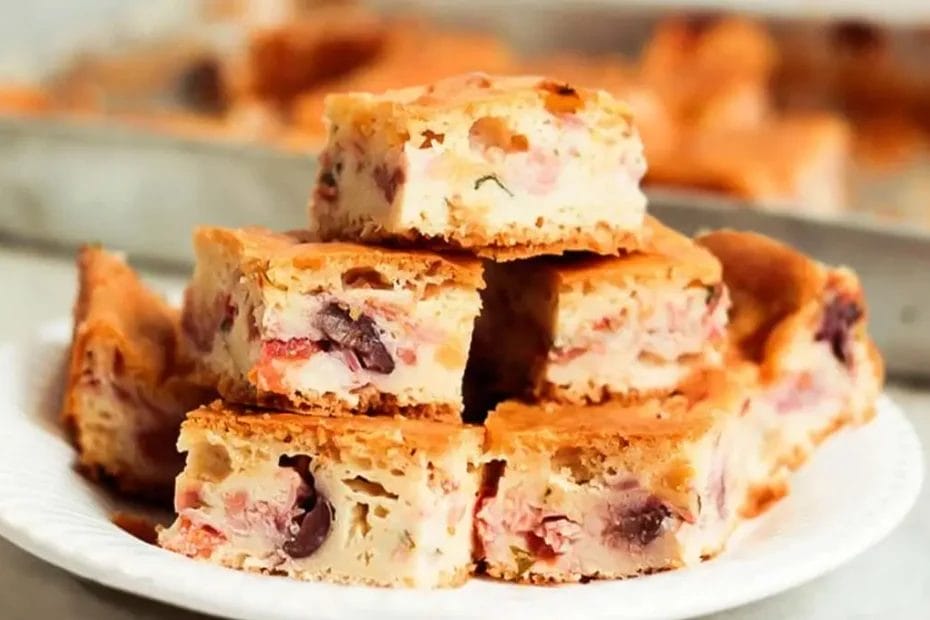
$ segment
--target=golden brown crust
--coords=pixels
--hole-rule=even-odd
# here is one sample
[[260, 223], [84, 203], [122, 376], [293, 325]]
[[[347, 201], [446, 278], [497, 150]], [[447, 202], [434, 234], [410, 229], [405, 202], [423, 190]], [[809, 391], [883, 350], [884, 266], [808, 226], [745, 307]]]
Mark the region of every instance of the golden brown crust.
[[627, 105], [616, 100], [604, 91], [576, 88], [563, 82], [540, 76], [494, 76], [481, 73], [471, 73], [446, 78], [427, 85], [387, 91], [381, 94], [357, 93], [331, 94], [325, 100], [326, 116], [362, 126], [373, 117], [396, 119], [395, 123], [398, 128], [411, 121], [430, 119], [441, 113], [457, 109], [465, 109], [478, 112], [504, 105], [508, 107], [523, 105], [543, 106], [556, 112], [576, 111], [588, 107], [598, 107], [608, 113], [617, 115], [620, 121], [632, 126], [632, 113]]
[[121, 351], [126, 372], [152, 385], [174, 373], [176, 363], [178, 311], [145, 287], [134, 272], [123, 260], [97, 247], [83, 247], [78, 256], [79, 291], [73, 312], [74, 328], [69, 377], [69, 384], [73, 384], [78, 378], [85, 350], [90, 342], [111, 345]]
[[661, 398], [672, 394], [677, 388], [645, 390], [628, 389], [621, 392], [613, 392], [610, 386], [605, 385], [594, 387], [574, 387], [570, 385], [557, 385], [548, 381], [541, 381], [532, 391], [533, 398], [540, 402], [581, 405], [586, 404], [597, 404], [607, 402], [616, 403], [622, 405], [634, 405], [647, 401]]
[[478, 287], [483, 286], [481, 262], [469, 257], [442, 255], [420, 250], [400, 250], [337, 242], [323, 243], [310, 241], [310, 233], [301, 231], [295, 232], [277, 233], [263, 227], [251, 227], [239, 229], [200, 227], [194, 233], [195, 246], [200, 247], [218, 245], [237, 258], [244, 273], [264, 273], [271, 267], [279, 268], [289, 266], [299, 270], [313, 270], [342, 261], [351, 268], [363, 260], [373, 264], [387, 264], [414, 274], [428, 273], [465, 286]]
[[593, 446], [616, 444], [617, 437], [630, 438], [672, 440], [697, 438], [709, 429], [721, 415], [732, 414], [738, 401], [745, 398], [743, 382], [753, 376], [750, 367], [738, 366], [728, 371], [713, 369], [694, 374], [673, 394], [636, 403], [611, 401], [591, 406], [548, 403], [531, 405], [515, 401], [504, 402], [490, 413], [486, 423], [488, 451], [510, 452], [517, 446], [541, 450], [573, 443], [589, 444]]
[[580, 228], [561, 229], [559, 240], [551, 243], [525, 242], [524, 227], [514, 227], [514, 231], [489, 235], [472, 227], [466, 232], [453, 231], [446, 238], [425, 236], [413, 230], [403, 233], [390, 233], [380, 230], [340, 230], [332, 235], [325, 233], [325, 238], [335, 240], [339, 238], [356, 236], [366, 242], [373, 242], [400, 248], [429, 248], [435, 251], [469, 252], [479, 257], [499, 262], [508, 262], [543, 255], [561, 255], [573, 252], [589, 252], [600, 255], [616, 256], [622, 253], [636, 250], [643, 245], [642, 231], [616, 230], [603, 227], [591, 231]]
[[879, 385], [884, 385], [886, 374], [885, 364], [880, 352], [872, 339], [867, 337], [865, 342], [867, 349], [867, 354], [873, 369], [874, 375]]
[[609, 281], [621, 285], [630, 280], [682, 280], [710, 284], [718, 283], [723, 275], [720, 263], [711, 253], [687, 237], [667, 227], [653, 217], [647, 216], [645, 221], [642, 247], [632, 252], [616, 258], [601, 258], [591, 257], [573, 262], [562, 262], [555, 267], [559, 280], [566, 285], [581, 283]]
[[190, 412], [183, 426], [183, 433], [195, 429], [235, 435], [243, 439], [285, 442], [294, 449], [316, 450], [322, 443], [337, 443], [355, 438], [363, 440], [367, 448], [373, 452], [405, 448], [436, 455], [459, 448], [464, 444], [479, 446], [485, 431], [480, 427], [384, 416], [371, 417], [363, 416], [332, 417], [324, 413], [320, 415], [304, 415], [236, 406], [219, 401]]
[[426, 420], [456, 424], [461, 422], [461, 404], [457, 402], [443, 403], [421, 403], [414, 405], [399, 406], [395, 395], [383, 393], [370, 386], [357, 390], [358, 404], [350, 405], [336, 395], [329, 393], [307, 395], [306, 399], [296, 400], [282, 394], [256, 390], [253, 384], [245, 384], [229, 377], [216, 377], [208, 383], [215, 385], [220, 395], [228, 401], [245, 405], [253, 405], [308, 415], [321, 415], [334, 417], [345, 416], [356, 416], [363, 412], [371, 412], [365, 415], [392, 416], [402, 416], [409, 419]]
[[579, 228], [565, 232], [558, 242], [548, 243], [527, 243], [520, 240], [521, 235], [503, 235], [485, 236], [486, 242], [482, 245], [468, 245], [471, 241], [460, 244], [464, 247], [470, 247], [478, 256], [500, 262], [507, 262], [542, 255], [561, 255], [571, 252], [589, 252], [600, 255], [616, 256], [623, 252], [637, 250], [642, 244], [642, 236], [639, 231], [599, 229], [594, 232], [586, 232]]
[[[164, 429], [152, 426], [153, 441], [158, 441], [160, 429], [175, 434], [184, 411], [210, 398], [213, 392], [188, 380], [191, 363], [183, 358], [178, 346], [179, 318], [177, 310], [146, 288], [131, 268], [120, 258], [96, 247], [84, 247], [78, 255], [79, 286], [74, 311], [74, 328], [61, 416], [78, 451], [78, 467], [88, 478], [111, 486], [123, 493], [158, 500], [170, 497], [171, 486], [138, 474], [121, 461], [128, 447], [111, 443], [109, 452], [103, 453], [86, 441], [82, 433], [86, 423], [96, 429], [96, 420], [87, 420], [81, 404], [85, 373], [94, 372], [93, 361], [112, 360], [112, 368], [105, 368], [106, 375], [88, 378], [97, 381], [105, 380], [119, 385], [121, 390], [147, 398], [146, 407], [156, 407], [165, 414]], [[165, 436], [164, 440], [173, 445], [174, 438]]]
[[[320, 571], [320, 573], [303, 579], [310, 581], [321, 581], [350, 586], [387, 587], [384, 582], [371, 579], [353, 577]], [[228, 568], [259, 574], [282, 576], [287, 576], [287, 572], [259, 568], [245, 562], [246, 556], [241, 555], [233, 557], [224, 556], [220, 564]], [[457, 569], [453, 574], [443, 573], [441, 578], [436, 585], [440, 588], [458, 587], [464, 584], [471, 576], [474, 570], [474, 566], [470, 564]], [[410, 582], [408, 577], [406, 583], [394, 583], [389, 587], [415, 587], [414, 583]]]
[[696, 241], [714, 254], [723, 265], [723, 278], [729, 289], [734, 310], [731, 316], [730, 334], [737, 344], [748, 349], [756, 349], [761, 346], [773, 327], [820, 297], [826, 281], [824, 270], [820, 265], [788, 246], [757, 233], [722, 230], [697, 237]]
[[[541, 575], [531, 571], [520, 573], [505, 567], [494, 565], [489, 565], [484, 572], [490, 577], [509, 582], [532, 585], [554, 585], [560, 583], [584, 583], [594, 580], [607, 580], [628, 579], [682, 568], [685, 564], [680, 561], [666, 560], [666, 566], [644, 569], [634, 574], [622, 575], [611, 574], [605, 575], [599, 573], [587, 574], [564, 572], [559, 575]], [[717, 554], [713, 553], [701, 558], [706, 560]]]

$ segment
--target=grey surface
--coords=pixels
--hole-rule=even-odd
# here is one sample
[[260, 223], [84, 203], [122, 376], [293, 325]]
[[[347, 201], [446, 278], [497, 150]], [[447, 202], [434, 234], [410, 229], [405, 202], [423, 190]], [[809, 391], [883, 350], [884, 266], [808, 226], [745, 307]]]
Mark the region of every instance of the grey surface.
[[[191, 260], [190, 230], [201, 224], [240, 226], [258, 223], [276, 229], [306, 228], [308, 197], [317, 165], [310, 155], [289, 154], [243, 144], [214, 143], [154, 134], [129, 128], [0, 118], [0, 233], [15, 238], [75, 245], [91, 241], [163, 261], [185, 264]], [[895, 228], [864, 217], [828, 221], [795, 214], [780, 214], [736, 207], [737, 203], [693, 194], [658, 192], [650, 196], [650, 212], [675, 228], [691, 233], [701, 228], [732, 227], [756, 230], [776, 236], [831, 264], [848, 264], [859, 273], [870, 298], [883, 300], [872, 309], [871, 324], [876, 342], [889, 359], [889, 372], [930, 377], [930, 286], [926, 285], [930, 266], [930, 230]]]
[[668, 225], [690, 235], [709, 229], [726, 228], [755, 231], [780, 239], [828, 264], [849, 266], [856, 271], [870, 300], [869, 319], [871, 333], [887, 359], [888, 371], [897, 375], [918, 376], [930, 380], [930, 232], [899, 224], [893, 226], [850, 215], [841, 220], [826, 220], [788, 213], [770, 213], [746, 207], [733, 208], [714, 199], [701, 200], [692, 194], [677, 199], [673, 193], [663, 192], [650, 197], [649, 211]]
[[[930, 607], [930, 488], [925, 485], [917, 506], [902, 525], [883, 542], [840, 569], [809, 584], [763, 601], [716, 616], [730, 620], [773, 620], [785, 618], [810, 618], [816, 620], [851, 618], [926, 618]], [[0, 539], [0, 620], [29, 620], [36, 618], [119, 620], [126, 618], [175, 618], [186, 620], [202, 617], [80, 581], [60, 570], [33, 558]], [[28, 333], [34, 326], [67, 313], [72, 305], [75, 278], [70, 261], [0, 247], [0, 289], [7, 293], [0, 307], [0, 342], [17, 339]], [[890, 392], [907, 411], [925, 446], [930, 446], [930, 388], [894, 386]], [[158, 286], [177, 284], [176, 280], [161, 277], [152, 280]], [[925, 477], [930, 478], [930, 459], [926, 459]]]
[[176, 138], [126, 127], [53, 121], [0, 118], [0, 233], [26, 239], [75, 245], [92, 240], [160, 260], [189, 261], [192, 256], [190, 231], [199, 224], [238, 226], [258, 223], [281, 230], [306, 226], [306, 204], [314, 179], [315, 159], [252, 146]]
[[[201, 223], [231, 226], [258, 224], [281, 230], [307, 226], [307, 204], [316, 170], [315, 156], [282, 152], [252, 144], [161, 135], [142, 129], [97, 122], [0, 117], [0, 236], [70, 245], [93, 241], [158, 260], [182, 264], [191, 260], [190, 230]], [[762, 230], [785, 240], [830, 263], [849, 263], [861, 276], [870, 298], [883, 300], [872, 309], [872, 330], [879, 347], [888, 355], [890, 372], [930, 377], [930, 249], [930, 228], [897, 231], [872, 220], [844, 217], [830, 222], [795, 216], [782, 216], [719, 208], [723, 200], [704, 200], [705, 209], [681, 208], [682, 201], [650, 200], [650, 210], [672, 226], [689, 232], [698, 227], [731, 226]], [[560, 47], [586, 50], [635, 49], [657, 17], [637, 10], [630, 15], [609, 3], [546, 3], [531, 12], [507, 3], [440, 3], [383, 1], [373, 3], [381, 7], [408, 5], [429, 8], [436, 18], [494, 31], [523, 52]], [[128, 33], [137, 32], [140, 22], [173, 24], [181, 4], [158, 0], [144, 6], [137, 0], [122, 5], [125, 15], [135, 15], [137, 7], [148, 6], [148, 21], [136, 14]], [[33, 8], [0, 0], [0, 17], [18, 10], [24, 24], [49, 30], [66, 26], [58, 12], [36, 13]], [[100, 17], [99, 29], [115, 24], [111, 0], [86, 0], [87, 10]], [[875, 188], [882, 202], [902, 202], [890, 189], [897, 174]], [[919, 177], [924, 179], [918, 209], [925, 211], [927, 167]], [[90, 19], [85, 15], [74, 21], [75, 36]], [[62, 16], [74, 11], [74, 0], [62, 1]], [[499, 7], [495, 11], [480, 10], [480, 4]], [[11, 44], [0, 37], [0, 53]], [[900, 186], [913, 179], [903, 174]], [[692, 193], [687, 201], [699, 202]]]

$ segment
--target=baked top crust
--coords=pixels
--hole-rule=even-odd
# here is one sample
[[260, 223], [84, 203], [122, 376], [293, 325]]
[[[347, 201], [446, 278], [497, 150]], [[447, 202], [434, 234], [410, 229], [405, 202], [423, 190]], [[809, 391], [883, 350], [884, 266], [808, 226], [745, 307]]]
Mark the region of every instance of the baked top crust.
[[274, 441], [286, 443], [289, 450], [321, 451], [327, 444], [339, 449], [363, 446], [367, 453], [389, 452], [404, 449], [411, 457], [415, 452], [436, 455], [462, 449], [479, 450], [485, 431], [480, 427], [385, 416], [363, 416], [333, 417], [276, 412], [234, 405], [219, 400], [189, 413], [181, 434], [196, 429], [226, 435], [231, 434], [246, 440]]
[[271, 270], [292, 268], [298, 270], [321, 270], [336, 269], [343, 270], [360, 266], [375, 266], [384, 265], [409, 274], [426, 274], [465, 286], [483, 287], [481, 261], [470, 257], [438, 254], [426, 251], [390, 249], [351, 243], [323, 243], [311, 241], [309, 233], [302, 231], [278, 233], [262, 227], [251, 227], [236, 229], [213, 227], [199, 227], [194, 234], [194, 245], [199, 249], [217, 245], [234, 257], [244, 274], [266, 273]]
[[507, 401], [499, 405], [486, 420], [488, 450], [492, 452], [511, 452], [517, 449], [545, 450], [567, 445], [588, 446], [611, 454], [622, 449], [630, 439], [641, 440], [645, 443], [654, 442], [657, 449], [668, 446], [670, 442], [683, 441], [698, 438], [709, 430], [721, 416], [736, 415], [740, 403], [747, 398], [747, 389], [755, 375], [752, 369], [744, 364], [727, 370], [708, 370], [696, 372], [672, 395], [652, 398], [638, 402], [611, 401], [591, 406], [549, 403], [532, 405], [514, 401]]
[[395, 119], [397, 128], [406, 123], [426, 120], [449, 112], [464, 112], [468, 117], [484, 115], [485, 111], [530, 106], [543, 106], [555, 112], [595, 109], [617, 116], [619, 122], [632, 128], [632, 113], [629, 107], [604, 91], [578, 88], [563, 82], [540, 76], [494, 76], [482, 73], [470, 73], [443, 79], [427, 85], [386, 91], [380, 94], [360, 93], [332, 94], [327, 97], [325, 103], [326, 116], [337, 122], [363, 122], [366, 117], [389, 118]]
[[666, 226], [652, 216], [646, 216], [642, 248], [618, 257], [589, 257], [561, 262], [551, 262], [561, 284], [569, 286], [586, 283], [607, 281], [622, 285], [630, 280], [681, 280], [709, 285], [719, 283], [723, 274], [720, 263], [713, 254], [684, 235]]

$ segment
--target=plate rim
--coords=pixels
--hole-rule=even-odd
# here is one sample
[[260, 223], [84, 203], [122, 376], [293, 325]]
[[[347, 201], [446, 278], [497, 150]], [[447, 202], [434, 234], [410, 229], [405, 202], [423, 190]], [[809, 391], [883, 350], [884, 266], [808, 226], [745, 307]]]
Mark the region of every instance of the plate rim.
[[[662, 618], [686, 618], [730, 609], [782, 593], [834, 570], [883, 540], [900, 524], [916, 503], [923, 483], [923, 447], [904, 410], [887, 395], [882, 393], [876, 404], [876, 419], [868, 426], [853, 431], [866, 432], [880, 422], [889, 427], [885, 431], [902, 449], [898, 461], [912, 465], [902, 468], [902, 481], [877, 521], [857, 531], [856, 536], [828, 554], [820, 554], [794, 566], [792, 571], [783, 570], [744, 583], [740, 589], [690, 602], [687, 609], [663, 607]], [[79, 577], [113, 589], [194, 611], [233, 618], [254, 618], [255, 608], [242, 608], [233, 601], [223, 601], [207, 594], [208, 588], [180, 587], [177, 580], [162, 580], [153, 575], [108, 564], [105, 557], [82, 554], [81, 550], [25, 524], [30, 513], [27, 507], [17, 514], [17, 505], [4, 496], [0, 500], [0, 536], [39, 559]], [[486, 585], [520, 592], [520, 596], [508, 601], [485, 601], [487, 608], [517, 616], [548, 617], [550, 612], [563, 618], [569, 608], [559, 605], [550, 610], [545, 604], [559, 602], [559, 593], [583, 587], [592, 592], [639, 580], [546, 588], [508, 584], [486, 580], [475, 580]], [[24, 380], [17, 376], [17, 361], [29, 363], [29, 344], [60, 347], [66, 351], [68, 330], [63, 320], [46, 325], [25, 342], [0, 345], [0, 369], [8, 365], [13, 372], [10, 381]], [[295, 582], [235, 571], [173, 555], [132, 539], [142, 549], [158, 552], [161, 561], [175, 563], [179, 571], [201, 574], [212, 573], [218, 578], [247, 586], [256, 579], [271, 587], [294, 586]], [[430, 601], [462, 590], [368, 590], [405, 603], [400, 607], [382, 612], [383, 617], [440, 617], [431, 611]], [[0, 417], [8, 416], [11, 422], [9, 438], [15, 436], [15, 431], [35, 427], [37, 422], [27, 419], [26, 406], [0, 393]], [[652, 576], [647, 579], [681, 580], [683, 575], [696, 577], [714, 562]], [[362, 606], [342, 605], [332, 613], [309, 610], [313, 617], [345, 617], [351, 613], [364, 614]], [[321, 602], [334, 595], [325, 588], [347, 588], [328, 584], [298, 584], [302, 586], [317, 586]], [[616, 610], [602, 609], [602, 615], [616, 615]], [[831, 440], [842, 441], [849, 431]], [[410, 605], [403, 597], [421, 602]], [[5, 480], [0, 469], [0, 485]], [[61, 439], [49, 434], [49, 440]], [[619, 600], [623, 593], [618, 590], [616, 594]], [[98, 518], [88, 513], [87, 518]]]

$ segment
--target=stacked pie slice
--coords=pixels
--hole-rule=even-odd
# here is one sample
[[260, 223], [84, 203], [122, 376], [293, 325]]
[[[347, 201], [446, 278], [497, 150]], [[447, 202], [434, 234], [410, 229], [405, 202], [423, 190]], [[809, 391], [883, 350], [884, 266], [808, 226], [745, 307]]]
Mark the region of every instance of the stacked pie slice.
[[[180, 317], [152, 301], [146, 311], [163, 316], [165, 337], [152, 341], [152, 330], [122, 330], [151, 355], [178, 359], [153, 378], [131, 375], [143, 389], [167, 395], [178, 382], [196, 391], [187, 400], [172, 397], [161, 428], [188, 456], [175, 488], [176, 522], [160, 532], [159, 543], [172, 551], [233, 568], [343, 583], [422, 587], [458, 585], [477, 571], [508, 582], [569, 582], [628, 577], [691, 565], [721, 552], [734, 528], [788, 492], [788, 476], [823, 438], [843, 426], [868, 421], [882, 382], [882, 363], [866, 332], [864, 299], [854, 273], [823, 266], [774, 241], [748, 233], [719, 231], [692, 241], [649, 216], [639, 184], [646, 165], [628, 107], [608, 95], [543, 78], [469, 75], [384, 94], [333, 94], [325, 106], [330, 139], [321, 153], [307, 231], [201, 228], [194, 233], [196, 265]], [[75, 398], [73, 388], [67, 418], [90, 428], [103, 404], [122, 421], [140, 416], [136, 402]], [[83, 463], [126, 448], [126, 434], [78, 435]], [[95, 344], [76, 338], [73, 378]], [[79, 303], [76, 335], [99, 331]], [[119, 325], [115, 310], [104, 318]]]

